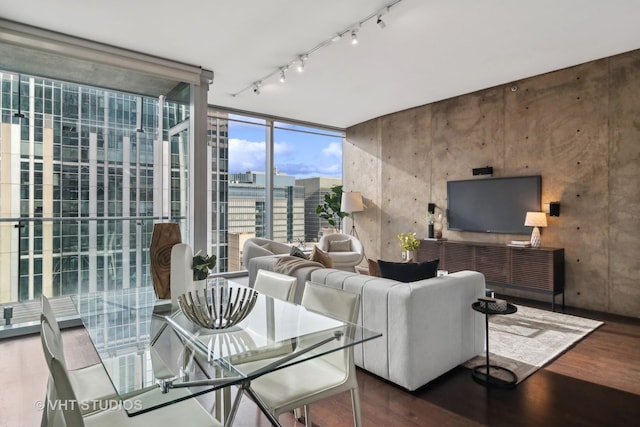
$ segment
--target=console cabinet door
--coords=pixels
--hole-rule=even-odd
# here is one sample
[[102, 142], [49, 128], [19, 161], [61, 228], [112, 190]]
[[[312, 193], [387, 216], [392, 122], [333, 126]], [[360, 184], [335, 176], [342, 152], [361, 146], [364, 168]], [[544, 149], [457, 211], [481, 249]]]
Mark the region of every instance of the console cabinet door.
[[517, 286], [546, 291], [562, 291], [564, 287], [564, 271], [562, 271], [564, 254], [562, 249], [541, 248], [537, 249], [511, 248], [511, 284]]
[[475, 266], [474, 270], [481, 272], [485, 275], [485, 279], [487, 283], [500, 284], [510, 284], [509, 258], [510, 252], [508, 247], [495, 245], [493, 246], [475, 246]]
[[474, 270], [473, 259], [474, 246], [462, 243], [458, 243], [446, 242], [445, 244], [443, 269], [447, 270], [450, 273], [465, 270]]
[[443, 269], [443, 253], [442, 255], [443, 246], [441, 242], [428, 240], [421, 240], [417, 255], [417, 261], [420, 262], [428, 261], [436, 259], [440, 259], [438, 268]]

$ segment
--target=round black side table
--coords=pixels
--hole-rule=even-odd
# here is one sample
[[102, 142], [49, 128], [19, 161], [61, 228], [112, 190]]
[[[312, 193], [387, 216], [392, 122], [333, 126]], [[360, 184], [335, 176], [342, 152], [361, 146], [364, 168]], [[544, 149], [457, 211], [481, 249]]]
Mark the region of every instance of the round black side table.
[[488, 307], [490, 300], [482, 298], [472, 304], [472, 309], [485, 314], [486, 342], [486, 363], [475, 367], [472, 372], [472, 376], [475, 381], [483, 385], [504, 388], [511, 388], [515, 386], [517, 382], [517, 377], [514, 372], [506, 368], [490, 364], [489, 351], [489, 332], [488, 315], [494, 314], [501, 315], [513, 314], [517, 312], [517, 308], [514, 304], [507, 303], [507, 308], [503, 311], [494, 310]]

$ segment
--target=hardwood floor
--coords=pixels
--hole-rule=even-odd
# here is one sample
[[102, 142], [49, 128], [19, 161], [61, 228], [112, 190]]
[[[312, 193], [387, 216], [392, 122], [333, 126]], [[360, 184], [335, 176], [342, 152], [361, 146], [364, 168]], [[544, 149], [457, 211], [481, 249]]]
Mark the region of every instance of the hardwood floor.
[[[458, 367], [413, 393], [405, 391], [362, 370], [358, 370], [363, 426], [475, 426], [479, 425], [502, 426], [618, 426], [637, 425], [640, 415], [640, 319], [633, 319], [567, 308], [567, 313], [600, 320], [606, 323], [547, 366], [539, 370], [512, 390], [488, 389], [474, 382], [468, 369]], [[0, 427], [39, 426], [41, 413], [33, 406], [43, 399], [48, 375], [38, 335], [0, 340]], [[325, 427], [353, 425], [349, 395], [343, 394], [311, 406], [314, 425]], [[75, 348], [73, 352], [67, 351], [68, 366], [72, 368], [96, 362], [97, 357], [83, 328], [75, 328], [63, 332], [66, 348]], [[235, 425], [249, 427], [270, 425], [250, 400], [244, 398]], [[284, 426], [302, 426], [290, 415], [283, 415], [280, 419]], [[549, 307], [530, 301], [515, 301], [545, 309]], [[209, 408], [211, 403], [206, 396], [202, 401]]]

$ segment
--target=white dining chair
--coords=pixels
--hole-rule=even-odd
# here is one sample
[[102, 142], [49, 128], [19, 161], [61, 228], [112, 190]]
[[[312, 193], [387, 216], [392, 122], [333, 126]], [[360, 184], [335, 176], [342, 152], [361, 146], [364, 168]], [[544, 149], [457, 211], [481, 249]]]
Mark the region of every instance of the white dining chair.
[[[279, 357], [293, 351], [293, 344], [287, 341], [263, 348], [259, 353], [250, 350], [255, 347], [251, 335], [244, 331], [234, 331], [224, 334], [214, 333], [210, 334], [202, 333], [199, 339], [209, 342], [209, 347], [216, 350], [220, 355], [234, 354], [238, 355], [231, 358], [232, 363], [247, 364], [257, 360]], [[260, 269], [257, 273], [254, 288], [259, 292], [270, 297], [290, 302], [294, 300], [297, 281], [295, 277]], [[231, 390], [229, 386], [216, 391], [216, 401], [220, 404], [216, 405], [216, 417], [220, 419], [225, 418], [230, 411], [231, 397]], [[208, 361], [209, 355], [197, 347], [190, 349], [200, 358]], [[248, 356], [245, 350], [252, 354]]]
[[285, 301], [293, 302], [295, 294], [297, 282], [296, 276], [294, 277], [261, 269], [257, 273], [256, 279], [254, 283], [254, 288], [261, 293]]
[[[82, 427], [94, 427], [125, 426], [138, 427], [147, 426], [152, 427], [166, 425], [183, 425], [209, 427], [223, 426], [193, 398], [159, 408], [137, 416], [129, 417], [120, 406], [110, 406], [108, 410], [86, 414], [81, 412], [77, 394], [63, 362], [62, 351], [55, 337], [55, 333], [48, 322], [42, 321], [41, 337], [44, 354], [57, 396], [48, 396], [52, 402], [56, 400], [61, 410], [55, 412], [51, 426]], [[157, 394], [161, 391], [156, 388], [148, 393]], [[144, 395], [139, 395], [140, 399], [144, 399]]]
[[[251, 387], [275, 417], [285, 412], [304, 407], [305, 413], [305, 423], [308, 427], [312, 426], [309, 405], [330, 396], [347, 391], [351, 392], [354, 426], [361, 427], [361, 421], [359, 395], [352, 346], [344, 349], [272, 372], [253, 380]], [[360, 297], [356, 294], [310, 282], [306, 282], [301, 304], [310, 310], [352, 323], [356, 323], [358, 314]]]
[[[115, 401], [117, 397], [109, 378], [101, 363], [97, 363], [76, 369], [68, 371], [69, 380], [73, 384], [79, 400], [85, 402]], [[66, 361], [64, 356], [63, 339], [56, 317], [48, 298], [43, 295], [41, 297], [42, 304], [41, 317], [41, 322], [46, 322], [50, 327], [52, 331], [56, 346], [60, 348], [60, 363], [66, 368]], [[47, 404], [44, 409], [41, 424], [42, 427], [46, 427], [51, 425], [49, 420], [53, 415], [52, 405]], [[48, 389], [47, 395], [51, 395], [55, 397], [55, 391], [52, 387], [52, 381], [50, 377], [47, 385]], [[84, 413], [89, 413], [97, 409], [90, 405], [86, 405], [82, 407]]]

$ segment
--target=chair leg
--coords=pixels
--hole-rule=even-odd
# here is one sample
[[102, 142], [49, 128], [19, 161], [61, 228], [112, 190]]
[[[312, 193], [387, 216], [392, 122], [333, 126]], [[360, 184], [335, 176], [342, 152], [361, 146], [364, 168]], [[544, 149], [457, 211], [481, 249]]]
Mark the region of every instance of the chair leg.
[[310, 414], [310, 407], [307, 403], [307, 405], [304, 405], [305, 426], [308, 427], [312, 427], [312, 424]]
[[49, 398], [45, 397], [43, 411], [41, 422], [41, 427], [48, 427], [48, 416], [47, 418], [48, 412], [48, 399]]
[[351, 390], [352, 406], [354, 421], [354, 427], [361, 427], [362, 424], [361, 419], [361, 412], [359, 396], [359, 390], [357, 386]]
[[47, 390], [44, 401], [43, 408], [43, 413], [41, 421], [41, 427], [48, 427], [53, 426], [56, 422], [57, 416], [56, 409], [52, 410], [51, 407], [55, 407], [57, 396], [54, 384], [53, 383], [53, 378], [50, 376], [47, 382]]

